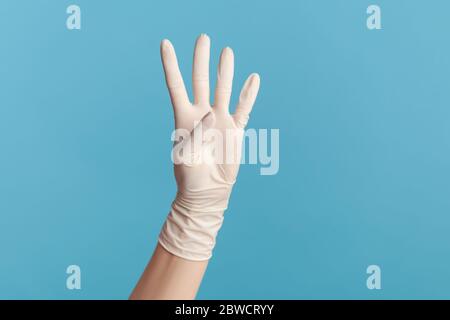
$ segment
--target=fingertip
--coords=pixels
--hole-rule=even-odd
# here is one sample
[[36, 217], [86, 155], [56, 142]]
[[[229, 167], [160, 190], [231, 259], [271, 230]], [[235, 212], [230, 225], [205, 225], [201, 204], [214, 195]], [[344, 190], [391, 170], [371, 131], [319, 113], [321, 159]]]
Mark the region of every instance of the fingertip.
[[199, 43], [209, 44], [210, 43], [210, 39], [208, 35], [205, 33], [203, 33], [198, 36], [197, 41]]
[[163, 39], [161, 42], [161, 48], [163, 48], [167, 47], [170, 43], [171, 42], [167, 39]]
[[249, 84], [253, 91], [256, 93], [258, 92], [260, 85], [260, 77], [258, 73], [252, 73], [250, 77], [250, 82]]
[[[225, 75], [231, 79], [225, 79], [223, 80], [230, 81], [231, 81], [233, 76], [234, 68], [234, 57], [233, 50], [229, 47], [225, 47], [222, 51], [221, 53], [218, 70], [218, 74], [219, 78]], [[230, 85], [227, 82], [227, 86]]]
[[231, 47], [227, 46], [228, 47], [223, 48], [222, 52], [222, 56], [227, 57], [234, 57], [234, 53]]
[[161, 53], [163, 53], [164, 54], [169, 52], [172, 51], [173, 46], [169, 40], [167, 39], [163, 39], [160, 46], [161, 48]]
[[252, 84], [258, 84], [259, 86], [260, 80], [260, 75], [257, 73], [253, 73], [250, 75], [251, 83]]
[[252, 73], [247, 79], [244, 85], [242, 94], [246, 97], [247, 97], [248, 93], [257, 93], [259, 89], [260, 83], [260, 78], [259, 74], [255, 73]]

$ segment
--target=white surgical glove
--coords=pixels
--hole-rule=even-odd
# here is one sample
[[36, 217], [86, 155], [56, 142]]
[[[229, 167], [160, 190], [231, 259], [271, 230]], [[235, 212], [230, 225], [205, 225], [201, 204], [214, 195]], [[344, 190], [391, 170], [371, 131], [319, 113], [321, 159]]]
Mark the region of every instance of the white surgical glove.
[[214, 97], [214, 105], [210, 106], [209, 69], [210, 41], [208, 36], [202, 34], [196, 41], [193, 66], [193, 79], [194, 103], [190, 102], [182, 78], [173, 46], [167, 39], [161, 42], [161, 54], [166, 80], [174, 110], [176, 134], [176, 141], [173, 152], [174, 168], [178, 190], [170, 212], [160, 234], [159, 243], [170, 253], [188, 260], [199, 261], [207, 260], [211, 257], [217, 233], [223, 223], [223, 214], [227, 207], [232, 188], [236, 180], [240, 162], [244, 130], [259, 89], [260, 78], [257, 74], [250, 75], [243, 87], [235, 113], [231, 116], [229, 107], [234, 69], [234, 59], [233, 52], [229, 47], [222, 50], [217, 75], [217, 84]]

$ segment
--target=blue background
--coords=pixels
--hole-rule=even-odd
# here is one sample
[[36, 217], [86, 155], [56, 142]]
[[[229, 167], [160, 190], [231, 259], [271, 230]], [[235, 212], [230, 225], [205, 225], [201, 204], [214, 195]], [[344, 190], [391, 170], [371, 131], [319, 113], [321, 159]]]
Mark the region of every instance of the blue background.
[[[448, 1], [365, 1], [361, 0], [255, 1], [29, 1], [7, 0], [0, 5], [0, 298], [127, 298], [152, 253], [160, 229], [176, 192], [170, 159], [172, 114], [160, 64], [159, 41], [168, 37], [174, 44], [189, 89], [194, 40], [203, 31], [212, 38], [212, 79], [221, 47], [230, 45], [236, 55], [235, 97], [248, 73], [256, 71], [262, 75], [261, 91], [250, 122], [250, 128], [280, 128], [280, 172], [274, 176], [260, 176], [258, 166], [242, 167], [213, 257], [199, 293], [199, 298], [450, 298], [450, 54]], [[66, 7], [74, 2], [82, 8], [82, 30], [66, 30]], [[66, 267], [74, 263], [82, 268], [82, 291], [66, 290]], [[382, 30], [369, 31], [366, 26], [366, 8], [374, 3], [382, 7]], [[366, 268], [373, 263], [382, 269], [382, 290], [366, 289]]]

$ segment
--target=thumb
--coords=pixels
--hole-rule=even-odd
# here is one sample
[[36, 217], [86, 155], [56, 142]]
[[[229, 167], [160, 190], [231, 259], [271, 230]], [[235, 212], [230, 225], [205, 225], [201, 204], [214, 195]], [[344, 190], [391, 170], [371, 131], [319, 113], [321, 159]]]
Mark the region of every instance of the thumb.
[[208, 112], [198, 123], [196, 123], [194, 128], [191, 132], [189, 136], [183, 143], [182, 150], [183, 148], [183, 163], [187, 165], [191, 165], [196, 164], [200, 162], [203, 149], [205, 133], [209, 129], [213, 127], [215, 123], [215, 117], [212, 112]]
[[203, 141], [204, 134], [207, 130], [213, 127], [215, 123], [215, 117], [213, 113], [212, 112], [208, 112], [207, 114], [203, 116], [201, 120], [198, 122], [194, 123], [194, 128], [191, 132], [190, 135], [187, 140], [193, 142], [197, 142], [196, 139], [201, 145]]

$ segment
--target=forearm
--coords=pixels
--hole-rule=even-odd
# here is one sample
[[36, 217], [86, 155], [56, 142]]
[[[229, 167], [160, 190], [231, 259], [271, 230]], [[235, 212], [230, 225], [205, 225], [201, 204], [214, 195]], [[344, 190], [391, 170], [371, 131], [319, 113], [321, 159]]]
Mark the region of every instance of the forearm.
[[129, 299], [159, 299], [163, 300], [194, 299], [199, 287], [208, 264], [208, 261], [190, 261], [176, 256], [168, 252], [159, 243], [150, 261], [132, 293]]

